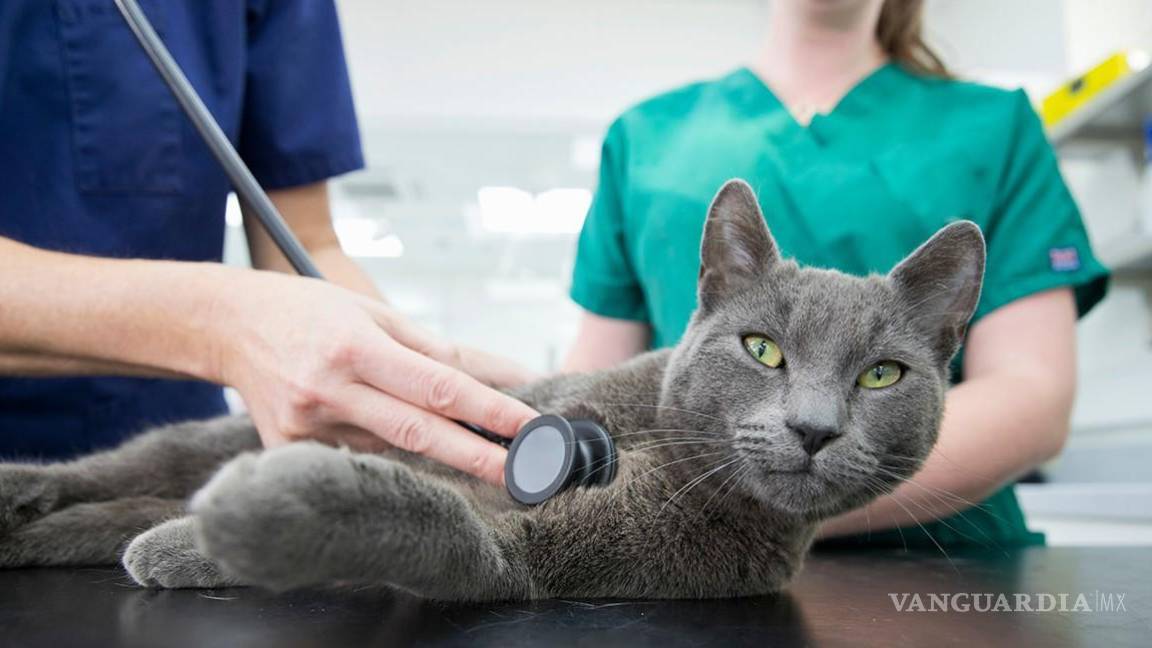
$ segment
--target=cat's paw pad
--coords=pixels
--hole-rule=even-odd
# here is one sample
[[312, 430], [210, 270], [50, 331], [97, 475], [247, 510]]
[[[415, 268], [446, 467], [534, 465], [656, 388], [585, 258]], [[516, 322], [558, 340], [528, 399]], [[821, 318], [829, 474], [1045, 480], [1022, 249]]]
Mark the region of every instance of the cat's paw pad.
[[225, 571], [251, 583], [283, 590], [315, 579], [312, 571], [330, 539], [331, 517], [355, 502], [358, 489], [356, 470], [349, 453], [313, 443], [298, 443], [252, 455], [244, 455], [228, 463], [193, 497], [190, 508], [195, 517], [196, 542], [204, 554], [221, 564]]
[[185, 588], [213, 588], [240, 585], [239, 580], [226, 574], [214, 563], [197, 550], [192, 538], [189, 520], [182, 519], [168, 522], [149, 530], [133, 539], [127, 548], [122, 559], [122, 564], [132, 579], [143, 587], [172, 589]]
[[0, 534], [6, 533], [38, 519], [57, 509], [58, 494], [52, 481], [45, 473], [46, 467], [25, 465], [0, 465]]

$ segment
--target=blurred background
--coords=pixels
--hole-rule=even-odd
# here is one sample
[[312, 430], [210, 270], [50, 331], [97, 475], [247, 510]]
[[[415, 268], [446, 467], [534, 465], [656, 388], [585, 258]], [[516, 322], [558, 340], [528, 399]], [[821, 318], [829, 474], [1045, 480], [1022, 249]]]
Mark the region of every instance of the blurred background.
[[[766, 26], [767, 0], [337, 0], [369, 168], [334, 183], [335, 223], [347, 250], [371, 272], [385, 294], [399, 309], [441, 335], [517, 359], [540, 371], [556, 370], [574, 333], [577, 310], [566, 297], [576, 237], [595, 185], [601, 136], [612, 117], [645, 97], [687, 82], [725, 73], [755, 57]], [[1020, 489], [1025, 507], [1054, 543], [1152, 542], [1152, 211], [1150, 174], [1146, 174], [1141, 123], [1152, 114], [1152, 81], [1142, 72], [1138, 82], [1075, 128], [1052, 129], [1065, 174], [1079, 201], [1098, 254], [1118, 272], [1111, 294], [1080, 326], [1080, 387], [1072, 440], [1062, 458], [1045, 470], [1048, 484]], [[1152, 0], [927, 0], [928, 38], [959, 77], [1028, 90], [1034, 102], [1120, 49], [1152, 50]], [[231, 209], [227, 257], [234, 263], [246, 263], [238, 210]]]

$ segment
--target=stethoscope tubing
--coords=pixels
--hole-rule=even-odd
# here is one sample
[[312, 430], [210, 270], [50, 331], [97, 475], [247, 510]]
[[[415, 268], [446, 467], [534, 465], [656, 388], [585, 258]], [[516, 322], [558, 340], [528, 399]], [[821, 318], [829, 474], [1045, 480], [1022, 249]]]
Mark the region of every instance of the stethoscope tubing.
[[302, 276], [323, 279], [322, 274], [244, 162], [160, 38], [136, 0], [114, 0], [128, 25], [174, 96], [230, 179], [235, 190], [241, 200], [256, 216], [297, 273]]
[[[299, 275], [319, 279], [324, 277], [244, 162], [160, 38], [136, 0], [115, 0], [117, 7], [144, 50], [213, 155], [225, 171], [242, 202], [256, 215], [262, 226]], [[608, 452], [600, 461], [607, 461], [611, 471], [606, 480], [601, 476], [600, 481], [610, 481], [615, 470], [615, 451], [610, 437], [597, 426], [591, 424], [599, 433], [593, 435], [607, 450], [571, 445], [566, 452], [588, 455], [586, 463], [591, 463], [593, 456]], [[509, 462], [507, 479], [510, 491], [517, 500], [529, 504], [539, 503], [565, 487], [576, 476], [568, 474], [558, 476], [554, 488], [545, 493], [518, 492]], [[455, 422], [488, 440], [499, 444], [515, 453], [515, 443], [479, 426], [463, 421]], [[529, 432], [535, 423], [551, 421], [559, 417], [542, 416], [525, 426]], [[564, 420], [563, 424], [576, 442], [571, 425]], [[525, 434], [523, 430], [518, 439], [522, 441]]]
[[[184, 111], [230, 179], [238, 196], [256, 215], [262, 226], [299, 275], [319, 279], [325, 279], [311, 257], [288, 226], [281, 215], [233, 146], [157, 33], [136, 0], [114, 0], [129, 27]], [[494, 442], [507, 446], [510, 441], [476, 425], [457, 421], [464, 427]]]

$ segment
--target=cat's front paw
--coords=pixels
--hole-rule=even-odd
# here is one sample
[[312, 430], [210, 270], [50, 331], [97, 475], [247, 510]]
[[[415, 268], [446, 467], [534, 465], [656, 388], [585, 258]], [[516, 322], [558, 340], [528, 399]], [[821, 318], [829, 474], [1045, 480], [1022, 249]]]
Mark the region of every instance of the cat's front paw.
[[0, 534], [6, 533], [43, 517], [56, 509], [59, 495], [54, 482], [44, 466], [16, 464], [0, 464]]
[[278, 589], [286, 589], [323, 580], [323, 563], [332, 527], [337, 521], [328, 518], [355, 513], [347, 509], [357, 502], [357, 477], [350, 453], [314, 443], [297, 443], [256, 454], [243, 455], [228, 463], [193, 498], [191, 504], [197, 545], [204, 554], [242, 581]]
[[224, 573], [219, 566], [200, 552], [195, 545], [192, 528], [194, 523], [190, 517], [167, 522], [151, 529], [133, 539], [123, 555], [122, 564], [135, 583], [145, 587], [171, 589], [188, 588], [213, 588], [241, 585], [241, 580]]

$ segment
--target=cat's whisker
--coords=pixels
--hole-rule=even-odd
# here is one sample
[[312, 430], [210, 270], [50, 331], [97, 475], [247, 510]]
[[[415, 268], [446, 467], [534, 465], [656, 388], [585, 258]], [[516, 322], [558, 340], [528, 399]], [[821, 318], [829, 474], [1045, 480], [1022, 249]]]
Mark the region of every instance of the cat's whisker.
[[682, 440], [678, 441], [673, 441], [663, 442], [635, 449], [639, 451], [646, 451], [669, 447], [688, 445], [695, 445], [722, 444], [727, 442], [722, 440]]
[[[989, 514], [994, 516], [1001, 521], [1005, 521], [1001, 517], [995, 514], [986, 504], [973, 502], [948, 490], [924, 485], [917, 481], [912, 477], [903, 477], [878, 465], [875, 470], [893, 478], [898, 479], [902, 482], [908, 482], [938, 497], [943, 501], [945, 496], [949, 497], [953, 501], [963, 505], [967, 508], [975, 508], [983, 510]], [[961, 513], [957, 509], [956, 513]]]
[[889, 498], [889, 501], [893, 502], [903, 510], [910, 520], [914, 522], [922, 531], [943, 555], [955, 571], [959, 572], [958, 568], [955, 564], [951, 557], [940, 543], [909, 509], [897, 498]]
[[[964, 472], [966, 475], [976, 477], [980, 479], [988, 479], [992, 476], [980, 472], [969, 466], [963, 465], [954, 460], [937, 447], [930, 452], [929, 457], [934, 456], [938, 456], [952, 465], [956, 470]], [[916, 461], [928, 461], [925, 459], [918, 459], [915, 457], [896, 455], [888, 455], [895, 459], [911, 462]]]
[[595, 469], [588, 473], [589, 477], [615, 464], [619, 464], [620, 458], [618, 454], [617, 456], [605, 457], [597, 460], [588, 465], [589, 467], [596, 466]]
[[[707, 510], [709, 503], [713, 501], [723, 490], [728, 484], [747, 472], [752, 465], [745, 463], [736, 470], [718, 486], [716, 490], [705, 502], [702, 506], [700, 512], [702, 514]], [[723, 502], [723, 496], [720, 501]]]
[[623, 407], [634, 407], [670, 410], [698, 416], [718, 421], [727, 424], [728, 422], [724, 419], [716, 416], [693, 410], [663, 405], [658, 405], [643, 403], [612, 402], [600, 401], [586, 401], [587, 405], [596, 406]]
[[[936, 522], [941, 524], [967, 540], [971, 541], [978, 544], [983, 547], [990, 547], [1008, 553], [996, 541], [977, 525], [971, 525], [984, 536], [987, 541], [987, 543], [962, 531], [950, 523], [944, 517], [938, 517], [935, 511], [914, 499], [910, 499], [908, 502], [915, 506], [925, 513], [934, 518]], [[955, 515], [962, 517], [961, 512], [944, 502], [944, 505], [951, 509]]]
[[[669, 440], [681, 440], [689, 438], [697, 438], [713, 440], [721, 438], [727, 439], [726, 435], [701, 430], [685, 429], [668, 428], [664, 429], [644, 430], [638, 430], [620, 434], [611, 435], [614, 442], [627, 437], [636, 436], [653, 432], [668, 433], [679, 432], [702, 435], [699, 437], [659, 437], [649, 440], [639, 440], [636, 445], [628, 446], [629, 449], [636, 449], [640, 448], [642, 444], [659, 442]], [[582, 442], [579, 440], [565, 442], [565, 445], [572, 446], [578, 445]]]
[[721, 496], [716, 505], [718, 507], [722, 506], [735, 491], [746, 484], [746, 478], [752, 471], [752, 465], [746, 464], [737, 470], [737, 477], [731, 484], [726, 492]]
[[[716, 444], [726, 442], [722, 440], [707, 439], [697, 440], [690, 440], [682, 442], [673, 442], [675, 440], [664, 443], [667, 439], [653, 441], [656, 443], [663, 443], [660, 445], [628, 448], [627, 451], [647, 451], [669, 445], [685, 445]], [[606, 469], [614, 464], [619, 463], [621, 457], [618, 453], [615, 457], [606, 457], [593, 462], [588, 466], [596, 468], [590, 472], [589, 476], [594, 475], [600, 471]], [[684, 458], [684, 460], [717, 454], [718, 452], [704, 454]], [[649, 472], [654, 472], [659, 469], [676, 462], [671, 462], [654, 468]], [[635, 478], [637, 480], [649, 473], [645, 473]]]
[[[636, 451], [647, 449], [650, 445], [673, 441], [679, 441], [692, 440], [711, 443], [723, 443], [728, 442], [728, 439], [717, 438], [713, 437], [687, 436], [679, 437], [662, 437], [653, 439], [641, 440], [633, 442], [628, 445], [622, 446], [625, 450]], [[567, 442], [566, 445], [580, 445], [579, 441], [574, 442]]]
[[740, 461], [739, 456], [710, 469], [706, 472], [690, 481], [678, 490], [662, 505], [660, 510], [657, 515], [658, 518], [668, 506], [679, 496], [686, 493], [712, 475], [729, 466]]
[[669, 441], [688, 440], [698, 440], [716, 443], [729, 443], [730, 439], [702, 436], [682, 436], [678, 437], [664, 437], [653, 439], [634, 441], [627, 448], [634, 450], [653, 444], [657, 444]]
[[722, 433], [706, 430], [675, 428], [656, 428], [652, 429], [644, 429], [631, 431], [618, 434], [610, 435], [615, 439], [643, 434], [654, 433], [663, 433], [680, 432], [695, 433], [716, 436], [728, 436]]
[[[849, 471], [845, 472], [829, 471], [841, 478], [859, 480], [872, 493], [877, 497], [882, 497], [889, 494], [887, 485], [882, 483], [874, 476], [861, 471]], [[958, 529], [943, 518], [938, 518], [935, 511], [914, 499], [909, 499], [908, 502], [960, 536], [984, 546], [988, 545]], [[914, 520], [947, 557], [947, 554], [932, 535], [899, 500], [892, 500], [898, 505]], [[988, 540], [997, 549], [1002, 549], [995, 541], [977, 526], [973, 524]], [[957, 515], [961, 512], [945, 501], [940, 501]], [[871, 526], [870, 515], [866, 506], [864, 508], [870, 533]], [[893, 477], [902, 482], [911, 480], [889, 473]], [[930, 495], [939, 496], [932, 493], [918, 483], [914, 483]], [[876, 467], [875, 470], [884, 472], [882, 468]]]
[[[628, 447], [622, 451], [646, 452], [670, 446], [720, 444], [732, 441], [731, 437], [719, 438], [673, 437], [664, 437], [647, 441], [643, 441], [633, 446]], [[602, 458], [589, 466], [595, 468], [588, 474], [593, 475], [619, 462], [619, 456], [612, 458]], [[771, 438], [781, 435], [784, 431], [777, 431], [769, 435], [760, 438]], [[679, 431], [700, 432], [696, 430], [666, 429], [675, 432]], [[656, 470], [670, 464], [663, 464], [652, 470]], [[639, 475], [638, 479], [646, 475]], [[622, 436], [634, 433], [626, 433]], [[695, 457], [683, 458], [690, 459]]]
[[699, 459], [720, 454], [727, 454], [722, 451], [716, 451], [714, 452], [703, 453], [677, 459], [660, 465], [645, 472], [640, 475], [635, 477], [632, 481], [637, 481], [657, 471], [672, 465], [695, 459]]
[[974, 541], [984, 546], [988, 546], [1007, 553], [1006, 549], [1002, 546], [978, 524], [971, 521], [964, 514], [966, 510], [978, 509], [1003, 523], [1004, 519], [984, 505], [970, 505], [962, 510], [943, 497], [942, 493], [963, 501], [968, 501], [948, 492], [923, 485], [911, 479], [906, 479], [905, 481], [922, 490], [926, 496], [935, 498], [936, 503], [942, 505], [952, 512], [952, 516], [967, 523], [988, 541], [986, 543], [960, 530], [942, 517], [938, 517], [935, 511], [914, 499], [909, 501], [917, 506], [922, 510], [935, 518], [942, 524], [964, 538]]
[[718, 506], [724, 503], [728, 497], [740, 487], [747, 485], [747, 476], [753, 472], [753, 466], [750, 464], [746, 464], [740, 472], [740, 474], [727, 493], [721, 497], [721, 501], [718, 502]]
[[926, 491], [930, 489], [942, 496], [948, 496], [954, 501], [969, 507], [978, 507], [982, 505], [971, 501], [947, 490], [922, 485], [911, 476], [904, 476], [887, 469], [882, 466], [875, 466], [874, 471], [889, 477], [918, 486]]
[[[622, 450], [625, 451], [645, 452], [672, 446], [689, 445], [701, 445], [729, 443], [736, 439], [720, 434], [714, 434], [715, 438], [703, 437], [663, 437], [643, 441]], [[669, 432], [707, 433], [706, 431], [677, 428], [661, 428], [652, 430], [638, 430], [614, 436], [614, 439], [618, 438], [652, 431]], [[594, 474], [609, 467], [619, 461], [619, 457], [601, 459], [591, 465], [595, 467], [590, 474]], [[783, 431], [778, 430], [770, 434], [760, 436], [756, 440], [769, 439], [782, 435]], [[652, 470], [658, 469], [671, 464], [663, 464]], [[754, 441], [751, 445], [758, 445]], [[690, 459], [694, 457], [687, 457], [683, 459]]]
[[[901, 539], [904, 551], [908, 553], [909, 549], [907, 539], [904, 534], [902, 528], [894, 517], [890, 521], [895, 525], [894, 527], [898, 533]], [[866, 481], [861, 484], [876, 498], [882, 497], [887, 493]], [[868, 514], [869, 527], [870, 529], [870, 514]]]
[[[931, 489], [909, 478], [903, 478], [895, 474], [887, 473], [899, 481], [909, 483], [921, 489], [926, 494], [936, 498], [937, 502], [947, 507], [956, 515], [960, 515], [962, 512]], [[946, 520], [939, 518], [936, 520], [965, 538], [976, 540], [949, 524]], [[927, 507], [914, 499], [907, 500], [935, 518], [935, 511]], [[884, 469], [877, 467], [878, 472], [884, 473]], [[996, 543], [991, 537], [988, 537], [989, 541]]]

